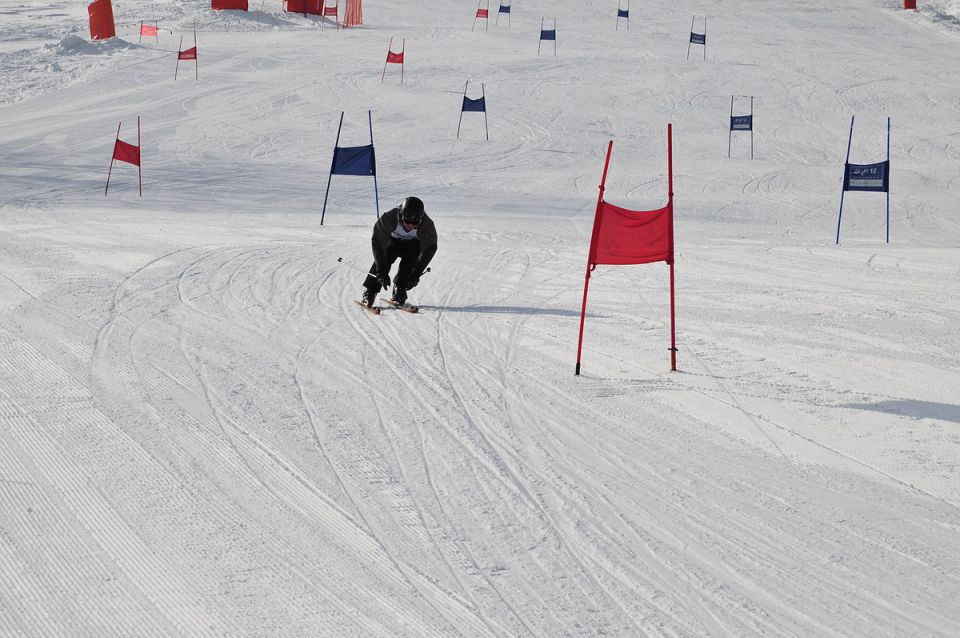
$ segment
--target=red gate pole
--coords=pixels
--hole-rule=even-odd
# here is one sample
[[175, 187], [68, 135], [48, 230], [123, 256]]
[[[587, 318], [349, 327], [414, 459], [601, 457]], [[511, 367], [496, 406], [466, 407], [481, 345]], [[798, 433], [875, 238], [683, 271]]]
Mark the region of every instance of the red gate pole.
[[176, 80], [178, 76], [178, 72], [180, 57], [180, 53], [182, 50], [182, 41], [183, 37], [181, 33], [180, 45], [179, 43], [178, 48], [178, 54], [176, 66], [175, 71], [175, 80]]
[[139, 196], [142, 197], [142, 150], [141, 143], [140, 122], [140, 118], [139, 114], [137, 119], [138, 125], [138, 145], [137, 143], [138, 150], [141, 154], [140, 160], [138, 163], [138, 176]]
[[674, 213], [673, 206], [674, 193], [673, 188], [672, 155], [672, 123], [668, 123], [668, 199], [670, 211], [669, 224], [670, 255], [671, 257], [669, 265], [670, 271], [670, 304], [671, 326], [671, 345], [670, 349], [671, 357], [671, 370], [676, 372], [676, 355], [677, 351], [676, 344], [675, 305], [675, 288], [674, 271], [675, 253], [674, 244], [673, 217]]
[[387, 57], [385, 61], [384, 67], [381, 78], [381, 82], [383, 82], [385, 75], [386, 68], [389, 62], [390, 54], [392, 50], [392, 41], [393, 37], [391, 35], [390, 41], [388, 45], [388, 50]]
[[197, 49], [197, 45], [196, 28], [194, 30], [194, 48], [195, 70], [195, 81], [198, 81], [198, 74], [199, 58]]
[[589, 262], [599, 233], [601, 210], [605, 186], [605, 182], [612, 150], [612, 139], [609, 142], [600, 185], [590, 246], [585, 276], [585, 281], [582, 304], [580, 321], [575, 375], [580, 375], [581, 357], [587, 295], [591, 271], [596, 267]]
[[115, 139], [115, 144], [114, 148], [112, 152], [110, 166], [108, 170], [108, 177], [105, 189], [105, 197], [108, 191], [109, 185], [110, 177], [112, 173], [112, 167], [116, 153], [116, 145], [119, 138], [119, 133], [122, 121], [118, 125], [118, 130]]

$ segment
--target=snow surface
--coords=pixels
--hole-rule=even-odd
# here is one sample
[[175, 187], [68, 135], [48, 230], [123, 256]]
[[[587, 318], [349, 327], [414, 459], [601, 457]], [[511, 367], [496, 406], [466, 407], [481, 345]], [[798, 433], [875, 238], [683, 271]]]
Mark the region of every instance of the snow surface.
[[[612, 0], [514, 0], [510, 23], [470, 29], [477, 5], [466, 0], [365, 0], [363, 27], [340, 31], [265, 1], [262, 13], [212, 12], [205, 1], [114, 2], [119, 40], [89, 42], [85, 1], [0, 1], [0, 636], [248, 635], [253, 636], [960, 636], [960, 419], [960, 1], [921, 2], [915, 13], [890, 0], [765, 0], [633, 2], [628, 32]], [[440, 231], [440, 252], [413, 296], [419, 316], [388, 310], [373, 319], [356, 308], [375, 213], [372, 179], [334, 177], [324, 226], [319, 217], [340, 113], [345, 110], [341, 146], [367, 143], [367, 109], [372, 110], [381, 211], [410, 193], [423, 198]], [[672, 122], [675, 148], [678, 371], [669, 372], [668, 268], [661, 264], [597, 268], [591, 280], [581, 377], [573, 374], [586, 253], [606, 144], [614, 140], [606, 199], [629, 209], [658, 209], [666, 200], [666, 126]], [[887, 116], [892, 117], [891, 242], [886, 244], [883, 194], [847, 193], [840, 246], [834, 243], [850, 117], [856, 115], [851, 161], [865, 164], [885, 158]], [[142, 117], [143, 198], [132, 165], [115, 164], [108, 197], [103, 192], [114, 135], [136, 144], [136, 116]], [[731, 95], [755, 95], [755, 159], [743, 132], [726, 145]], [[455, 138], [464, 82], [474, 98], [485, 85], [491, 141], [479, 113], [467, 113]], [[381, 78], [389, 38], [406, 41], [404, 84], [394, 66]], [[536, 51], [541, 18], [557, 19], [557, 54]], [[707, 17], [707, 51], [687, 47], [692, 16]], [[177, 45], [191, 46], [196, 25], [200, 67], [184, 61], [174, 82]], [[160, 39], [137, 39], [139, 21], [160, 21]]]

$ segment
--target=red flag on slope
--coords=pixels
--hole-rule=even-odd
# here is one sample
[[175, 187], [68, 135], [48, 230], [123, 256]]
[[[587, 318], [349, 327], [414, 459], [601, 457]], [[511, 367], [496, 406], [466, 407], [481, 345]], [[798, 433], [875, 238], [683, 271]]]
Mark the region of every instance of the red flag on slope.
[[127, 162], [136, 166], [140, 167], [140, 147], [117, 139], [115, 142], [115, 146], [113, 154], [113, 159], [119, 161]]
[[630, 264], [641, 264], [662, 261], [673, 262], [673, 243], [671, 222], [672, 210], [672, 202], [663, 208], [652, 211], [634, 211], [612, 205], [603, 200], [597, 214], [589, 255], [590, 265], [605, 264], [621, 265]]
[[138, 115], [137, 122], [137, 137], [138, 141], [137, 145], [130, 144], [119, 139], [119, 134], [122, 123], [118, 123], [118, 127], [115, 142], [114, 148], [110, 163], [105, 190], [105, 195], [107, 195], [111, 178], [113, 165], [115, 161], [122, 161], [137, 166], [138, 170], [138, 184], [140, 197], [142, 194], [142, 180], [140, 142], [140, 118]]
[[197, 48], [196, 46], [189, 49], [179, 52], [178, 56], [178, 60], [197, 60]]
[[591, 272], [600, 264], [618, 265], [641, 264], [664, 261], [668, 264], [670, 275], [670, 336], [671, 370], [676, 370], [676, 351], [673, 213], [672, 124], [667, 125], [668, 198], [666, 206], [660, 209], [647, 211], [633, 211], [609, 204], [603, 199], [608, 168], [612, 151], [613, 141], [609, 141], [600, 185], [586, 269], [578, 341], [575, 374], [579, 376], [586, 313], [587, 295]]
[[386, 62], [391, 63], [398, 63], [402, 64], [404, 61], [404, 52], [402, 51], [398, 53], [388, 51]]
[[158, 36], [159, 30], [157, 26], [153, 26], [141, 24], [140, 35], [143, 36], [149, 36], [154, 37]]

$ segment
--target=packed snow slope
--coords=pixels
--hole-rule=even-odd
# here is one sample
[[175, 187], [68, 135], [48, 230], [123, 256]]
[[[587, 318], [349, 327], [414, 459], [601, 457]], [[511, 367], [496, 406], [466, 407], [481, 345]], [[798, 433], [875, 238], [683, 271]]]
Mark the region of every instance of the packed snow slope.
[[[960, 478], [960, 9], [956, 1], [925, 2], [913, 13], [891, 0], [745, 0], [632, 3], [628, 30], [613, 0], [515, 0], [508, 20], [492, 2], [488, 29], [469, 0], [365, 0], [363, 26], [346, 30], [265, 1], [260, 12], [213, 12], [205, 0], [114, 1], [118, 39], [90, 42], [85, 1], [0, 1], [0, 636], [960, 636]], [[606, 145], [614, 142], [605, 198], [615, 205], [649, 211], [667, 201], [667, 123], [674, 137], [678, 371], [669, 371], [669, 272], [665, 264], [600, 267], [591, 275], [580, 377], [574, 371], [586, 257]], [[440, 232], [440, 252], [410, 299], [422, 305], [419, 316], [387, 309], [375, 319], [357, 309], [374, 216], [409, 194], [422, 197]], [[846, 193], [839, 246], [834, 241], [851, 116], [856, 116], [850, 161], [869, 164], [886, 158], [886, 117], [891, 117], [890, 243], [883, 193]], [[379, 180], [333, 176], [324, 224], [319, 221], [341, 114], [340, 146], [368, 144], [370, 110]], [[116, 163], [104, 195], [114, 136], [135, 144], [141, 118], [143, 197], [134, 166]], [[754, 97], [755, 134], [728, 134], [731, 95], [741, 115]], [[480, 113], [459, 113], [466, 81], [469, 97], [487, 96], [489, 140]], [[390, 37], [407, 62], [382, 74]], [[159, 23], [159, 38], [138, 38], [140, 20]], [[175, 55], [192, 45], [196, 28], [199, 67]], [[541, 19], [558, 37], [537, 50]], [[708, 45], [688, 47], [692, 20]]]

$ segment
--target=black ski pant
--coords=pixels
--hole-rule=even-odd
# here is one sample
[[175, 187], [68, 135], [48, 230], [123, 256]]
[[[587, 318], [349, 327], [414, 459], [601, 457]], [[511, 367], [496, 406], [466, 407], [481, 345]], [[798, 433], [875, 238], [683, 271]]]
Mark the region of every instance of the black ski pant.
[[[416, 268], [420, 254], [420, 240], [399, 240], [392, 237], [385, 248], [387, 269], [399, 258], [400, 264], [394, 282], [399, 288], [408, 288], [406, 281], [408, 277]], [[364, 287], [377, 294], [382, 288], [376, 277], [379, 273], [377, 264], [375, 261], [364, 283]]]

